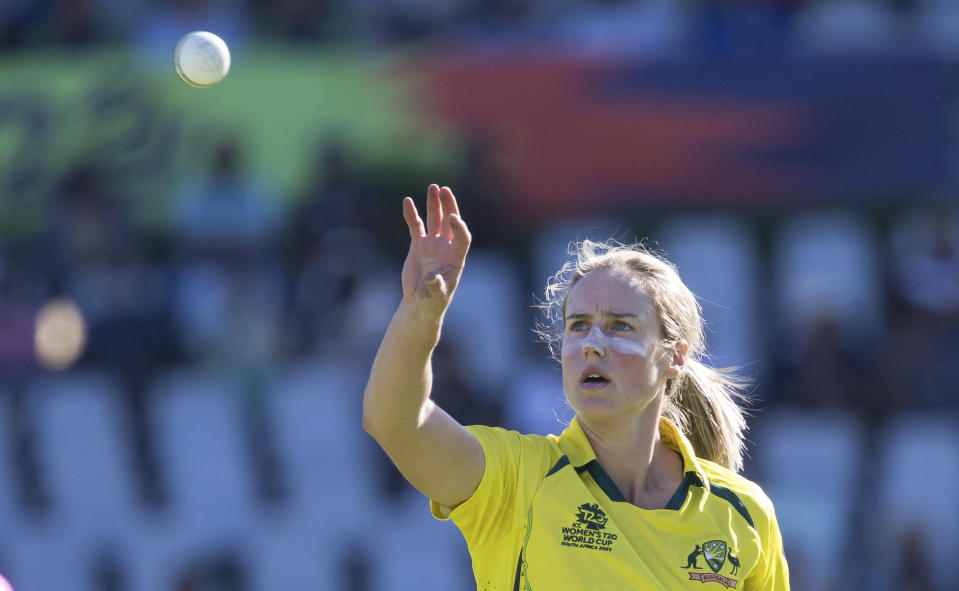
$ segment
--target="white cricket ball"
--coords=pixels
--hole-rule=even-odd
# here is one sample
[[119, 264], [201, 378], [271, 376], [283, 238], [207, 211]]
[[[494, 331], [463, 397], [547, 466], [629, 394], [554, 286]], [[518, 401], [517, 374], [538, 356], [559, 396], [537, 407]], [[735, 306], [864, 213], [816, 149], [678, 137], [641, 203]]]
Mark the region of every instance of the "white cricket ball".
[[202, 31], [194, 31], [183, 36], [177, 44], [174, 54], [174, 63], [177, 74], [186, 83], [195, 87], [203, 87], [210, 86], [219, 82], [226, 76], [230, 68], [230, 55], [228, 47], [222, 39], [213, 33]]

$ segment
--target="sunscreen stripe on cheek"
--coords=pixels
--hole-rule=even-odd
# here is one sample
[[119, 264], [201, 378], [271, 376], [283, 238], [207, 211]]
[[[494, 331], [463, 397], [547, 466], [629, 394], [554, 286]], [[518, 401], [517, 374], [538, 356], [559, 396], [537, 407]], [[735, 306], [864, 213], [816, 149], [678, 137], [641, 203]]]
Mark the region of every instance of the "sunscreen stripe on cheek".
[[645, 346], [637, 342], [627, 339], [619, 337], [611, 337], [607, 339], [609, 348], [621, 353], [636, 355], [644, 357], [648, 357], [648, 351]]
[[588, 347], [594, 348], [601, 351], [612, 350], [622, 354], [633, 355], [648, 357], [648, 349], [643, 345], [635, 341], [621, 337], [607, 337], [599, 328], [594, 326], [585, 336], [577, 337], [568, 336], [564, 339], [561, 356], [565, 357], [571, 354], [578, 354]]

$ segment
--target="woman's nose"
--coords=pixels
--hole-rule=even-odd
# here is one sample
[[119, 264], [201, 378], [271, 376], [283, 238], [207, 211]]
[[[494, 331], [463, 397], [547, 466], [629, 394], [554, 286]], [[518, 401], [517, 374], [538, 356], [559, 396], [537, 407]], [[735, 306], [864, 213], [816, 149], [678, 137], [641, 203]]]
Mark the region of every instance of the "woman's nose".
[[593, 326], [590, 330], [583, 342], [583, 351], [586, 356], [593, 354], [597, 355], [601, 357], [605, 355], [606, 351], [605, 335], [602, 332], [597, 326]]

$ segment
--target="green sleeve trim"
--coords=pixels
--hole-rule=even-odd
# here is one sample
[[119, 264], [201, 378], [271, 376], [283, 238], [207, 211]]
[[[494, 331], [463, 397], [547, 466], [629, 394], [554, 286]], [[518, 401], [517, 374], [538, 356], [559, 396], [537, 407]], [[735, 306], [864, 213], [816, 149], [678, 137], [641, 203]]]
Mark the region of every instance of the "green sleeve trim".
[[749, 512], [736, 493], [727, 488], [713, 484], [710, 484], [710, 492], [715, 495], [729, 502], [746, 521], [749, 525], [755, 529], [755, 526]]
[[561, 469], [570, 464], [570, 461], [568, 457], [564, 455], [554, 465], [547, 473], [546, 476], [547, 478]]

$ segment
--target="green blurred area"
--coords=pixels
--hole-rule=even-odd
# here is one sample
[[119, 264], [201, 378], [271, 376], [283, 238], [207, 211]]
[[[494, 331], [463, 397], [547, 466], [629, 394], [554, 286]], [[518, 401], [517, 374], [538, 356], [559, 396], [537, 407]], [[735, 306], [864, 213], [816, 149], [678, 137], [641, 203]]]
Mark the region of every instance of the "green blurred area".
[[273, 187], [279, 199], [295, 199], [306, 183], [317, 180], [317, 153], [325, 141], [340, 141], [360, 170], [375, 170], [388, 177], [446, 170], [452, 165], [451, 135], [428, 121], [419, 104], [418, 82], [406, 72], [399, 74], [403, 57], [335, 52], [320, 53], [259, 46], [234, 56], [229, 76], [217, 86], [200, 89], [189, 87], [176, 77], [173, 66], [153, 63], [128, 52], [110, 51], [7, 54], [0, 64], [0, 229], [6, 234], [28, 234], [43, 226], [50, 201], [63, 177], [79, 164], [95, 166], [108, 178], [114, 195], [134, 201], [132, 210], [142, 224], [154, 224], [166, 216], [167, 198], [179, 183], [204, 172], [211, 148], [220, 137], [236, 138], [244, 149], [244, 167]]

